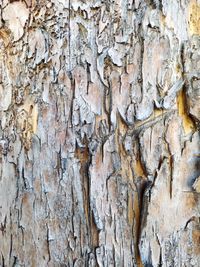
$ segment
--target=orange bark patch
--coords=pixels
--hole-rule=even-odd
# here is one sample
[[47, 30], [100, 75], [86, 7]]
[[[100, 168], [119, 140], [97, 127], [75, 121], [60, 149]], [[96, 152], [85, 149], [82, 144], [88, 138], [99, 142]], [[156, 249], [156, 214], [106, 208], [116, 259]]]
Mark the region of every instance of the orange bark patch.
[[178, 112], [180, 117], [182, 118], [183, 126], [185, 133], [187, 134], [194, 130], [195, 127], [193, 122], [191, 118], [189, 116], [187, 110], [187, 104], [185, 92], [182, 90], [178, 93], [177, 100]]
[[10, 39], [10, 35], [8, 30], [6, 29], [1, 29], [0, 32], [0, 38], [3, 42], [5, 47], [7, 47], [7, 46], [9, 43]]
[[140, 206], [138, 200], [137, 196], [136, 198], [135, 196], [134, 203], [134, 213], [136, 225], [137, 242], [136, 258], [137, 262], [137, 266], [140, 267], [144, 267], [143, 263], [142, 262], [139, 249], [138, 245], [139, 241], [140, 233], [141, 215]]
[[136, 177], [143, 176], [141, 177], [145, 176], [144, 169], [140, 158], [139, 158], [135, 161], [134, 165], [134, 169], [135, 175]]

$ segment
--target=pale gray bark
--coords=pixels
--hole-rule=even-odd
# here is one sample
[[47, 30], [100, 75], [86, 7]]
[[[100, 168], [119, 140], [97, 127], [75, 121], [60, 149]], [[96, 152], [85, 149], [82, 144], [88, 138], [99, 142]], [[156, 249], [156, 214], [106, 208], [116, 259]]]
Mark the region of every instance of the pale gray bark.
[[82, 1], [74, 0], [38, 0], [15, 1], [2, 0], [0, 6], [1, 11], [0, 34], [0, 226], [0, 266], [50, 267], [59, 266], [90, 267], [167, 266], [200, 266], [200, 208], [199, 204], [200, 182], [199, 131], [200, 63], [200, 0], [95, 0]]

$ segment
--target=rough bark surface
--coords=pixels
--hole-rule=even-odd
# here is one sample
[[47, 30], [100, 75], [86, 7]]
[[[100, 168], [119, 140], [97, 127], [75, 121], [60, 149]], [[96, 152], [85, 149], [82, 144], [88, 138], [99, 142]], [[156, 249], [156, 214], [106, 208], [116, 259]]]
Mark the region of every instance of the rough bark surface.
[[2, 0], [0, 4], [0, 183], [0, 266], [50, 267], [59, 266], [90, 267], [167, 266], [200, 266], [200, 144], [199, 140], [200, 90], [200, 1], [196, 0], [65, 0], [34, 0], [16, 1]]

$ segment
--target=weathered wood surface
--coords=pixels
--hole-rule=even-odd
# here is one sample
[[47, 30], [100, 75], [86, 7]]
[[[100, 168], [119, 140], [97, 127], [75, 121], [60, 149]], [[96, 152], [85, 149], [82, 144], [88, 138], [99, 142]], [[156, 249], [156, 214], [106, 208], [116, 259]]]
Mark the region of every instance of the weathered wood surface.
[[194, 0], [112, 0], [95, 0], [14, 1], [2, 0], [0, 4], [0, 151], [0, 266], [23, 266], [27, 267], [60, 266], [115, 267], [132, 266], [200, 266], [200, 172], [199, 111], [200, 87], [200, 0]]

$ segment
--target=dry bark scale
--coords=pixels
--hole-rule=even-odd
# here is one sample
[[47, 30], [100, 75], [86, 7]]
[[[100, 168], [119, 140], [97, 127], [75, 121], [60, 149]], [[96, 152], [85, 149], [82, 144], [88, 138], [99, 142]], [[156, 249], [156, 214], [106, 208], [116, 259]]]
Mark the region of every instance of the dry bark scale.
[[1, 0], [0, 5], [0, 222], [0, 266], [48, 267], [67, 266], [105, 267], [152, 266], [179, 267], [200, 266], [200, 144], [199, 140], [200, 88], [200, 0], [48, 0], [33, 0], [17, 1]]

